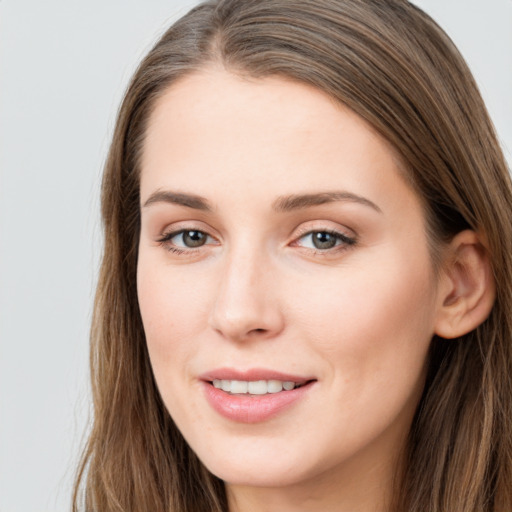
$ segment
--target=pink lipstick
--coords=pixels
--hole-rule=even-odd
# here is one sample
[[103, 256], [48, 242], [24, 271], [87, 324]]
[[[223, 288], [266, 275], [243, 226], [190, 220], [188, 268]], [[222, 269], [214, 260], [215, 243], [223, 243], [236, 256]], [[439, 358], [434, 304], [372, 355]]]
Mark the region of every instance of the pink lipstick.
[[256, 423], [269, 420], [306, 396], [317, 379], [261, 369], [253, 369], [242, 371], [226, 368], [222, 368], [207, 373], [200, 376], [207, 401], [216, 412], [229, 420], [242, 423]]

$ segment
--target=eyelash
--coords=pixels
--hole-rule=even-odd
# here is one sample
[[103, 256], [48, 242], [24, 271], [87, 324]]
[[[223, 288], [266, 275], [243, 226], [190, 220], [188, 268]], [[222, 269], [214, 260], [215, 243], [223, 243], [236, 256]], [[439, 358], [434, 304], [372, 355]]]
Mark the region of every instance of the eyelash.
[[[357, 243], [356, 237], [350, 237], [341, 232], [329, 229], [317, 229], [302, 232], [292, 243], [296, 246], [298, 241], [315, 234], [326, 234], [336, 238], [336, 244], [332, 247], [324, 249], [314, 248], [305, 248], [315, 255], [325, 256], [339, 253], [346, 250]], [[195, 248], [191, 247], [187, 248], [181, 248], [175, 245], [171, 244], [171, 240], [177, 236], [190, 232], [200, 233], [211, 239], [213, 237], [204, 231], [197, 229], [181, 229], [164, 234], [156, 241], [168, 251], [178, 255], [188, 254], [193, 255], [209, 242], [207, 241], [202, 245]]]
[[180, 229], [169, 233], [165, 233], [156, 241], [161, 245], [167, 250], [175, 254], [193, 254], [202, 248], [206, 243], [202, 245], [197, 248], [181, 248], [171, 244], [171, 240], [175, 237], [181, 234], [184, 234], [188, 232], [193, 232], [200, 233], [204, 235], [208, 238], [213, 238], [205, 232], [201, 230], [197, 229]]
[[335, 238], [335, 245], [332, 247], [323, 249], [317, 248], [304, 248], [316, 255], [325, 256], [339, 253], [346, 250], [350, 247], [355, 245], [357, 241], [355, 237], [350, 237], [347, 235], [338, 231], [330, 229], [316, 229], [314, 230], [308, 230], [300, 234], [293, 243], [294, 245], [298, 245], [298, 241], [315, 234], [329, 235]]

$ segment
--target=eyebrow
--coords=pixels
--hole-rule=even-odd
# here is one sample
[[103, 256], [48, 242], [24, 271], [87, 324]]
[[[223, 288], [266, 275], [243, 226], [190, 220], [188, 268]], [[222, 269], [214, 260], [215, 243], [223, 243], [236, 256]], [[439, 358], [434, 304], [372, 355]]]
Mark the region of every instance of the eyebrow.
[[336, 202], [354, 202], [371, 208], [382, 214], [380, 207], [368, 199], [353, 193], [345, 191], [333, 191], [331, 192], [323, 192], [312, 194], [305, 194], [285, 196], [278, 198], [273, 204], [273, 208], [279, 212], [286, 212]]
[[[335, 202], [354, 202], [371, 208], [382, 214], [380, 207], [368, 199], [353, 193], [345, 191], [331, 191], [311, 194], [296, 194], [278, 197], [272, 204], [273, 209], [278, 212], [288, 212], [312, 207]], [[180, 205], [190, 208], [208, 212], [213, 211], [213, 208], [207, 199], [198, 195], [169, 191], [158, 190], [152, 194], [142, 206], [147, 207], [152, 204], [161, 202]]]
[[143, 205], [144, 209], [152, 204], [161, 202], [175, 204], [198, 210], [211, 212], [213, 209], [209, 202], [203, 197], [197, 195], [158, 190], [149, 197]]

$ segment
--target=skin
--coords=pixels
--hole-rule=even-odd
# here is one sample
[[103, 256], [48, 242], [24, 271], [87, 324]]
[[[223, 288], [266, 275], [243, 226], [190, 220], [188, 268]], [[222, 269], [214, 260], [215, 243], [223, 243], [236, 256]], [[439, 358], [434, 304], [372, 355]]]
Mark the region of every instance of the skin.
[[[213, 67], [183, 78], [159, 99], [149, 123], [141, 166], [141, 232], [138, 269], [138, 296], [153, 371], [166, 406], [185, 438], [208, 469], [226, 482], [231, 511], [386, 511], [395, 471], [424, 383], [426, 356], [447, 289], [434, 276], [425, 233], [425, 221], [419, 197], [405, 181], [392, 148], [358, 116], [312, 87], [280, 78], [244, 79]], [[316, 378], [304, 398], [268, 421], [246, 424], [227, 420], [211, 408], [203, 395], [200, 374], [222, 366], [240, 369], [264, 368]], [[353, 195], [340, 200], [284, 211], [273, 208], [282, 196], [342, 191]], [[163, 200], [161, 191], [200, 196], [212, 206], [210, 211]], [[310, 233], [327, 231], [340, 233], [333, 248], [315, 248]], [[205, 244], [192, 249], [181, 234], [161, 239], [183, 229], [206, 233]]]

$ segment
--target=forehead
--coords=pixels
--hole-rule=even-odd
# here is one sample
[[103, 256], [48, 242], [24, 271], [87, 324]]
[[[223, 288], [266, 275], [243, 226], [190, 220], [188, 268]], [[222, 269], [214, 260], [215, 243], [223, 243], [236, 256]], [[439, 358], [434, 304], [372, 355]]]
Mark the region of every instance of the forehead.
[[[208, 68], [184, 77], [167, 89], [157, 102], [150, 117], [145, 150], [163, 142], [161, 136], [172, 135], [187, 138], [192, 144], [200, 136], [208, 135], [211, 139], [227, 136], [231, 142], [270, 148], [278, 145], [285, 151], [289, 144], [299, 142], [327, 146], [331, 143], [340, 143], [340, 134], [348, 143], [352, 133], [359, 144], [374, 143], [385, 147], [386, 151], [392, 151], [391, 147], [361, 118], [320, 90], [309, 85], [281, 77], [270, 77], [262, 79], [253, 79], [232, 74], [216, 68]], [[201, 144], [207, 143], [206, 137], [202, 137]]]
[[254, 80], [240, 77], [218, 69], [208, 69], [185, 77], [171, 86], [158, 100], [149, 121], [141, 163], [141, 200], [159, 188], [167, 188], [197, 191], [204, 195], [220, 184], [223, 192], [231, 191], [239, 195], [242, 190], [259, 189], [271, 195], [278, 195], [343, 187], [353, 192], [373, 196], [382, 195], [384, 183], [395, 192], [411, 191], [400, 176], [398, 157], [387, 141], [377, 134], [373, 128], [355, 113], [312, 86], [277, 77]]

